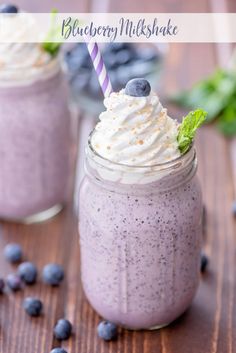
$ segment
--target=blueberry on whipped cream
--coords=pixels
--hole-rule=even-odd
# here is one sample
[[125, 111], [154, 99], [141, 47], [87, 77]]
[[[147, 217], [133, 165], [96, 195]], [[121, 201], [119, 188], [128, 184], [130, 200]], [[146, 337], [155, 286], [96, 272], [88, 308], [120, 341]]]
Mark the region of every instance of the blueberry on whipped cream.
[[125, 94], [130, 96], [139, 97], [145, 97], [150, 95], [151, 89], [150, 83], [145, 79], [141, 78], [137, 78], [130, 80], [126, 85], [125, 90]]
[[[126, 85], [126, 87], [118, 92], [112, 92], [109, 97], [104, 98], [105, 111], [100, 114], [98, 122], [91, 136], [90, 142], [92, 147], [96, 154], [93, 158], [93, 167], [103, 179], [113, 181], [118, 181], [125, 184], [140, 183], [150, 183], [162, 178], [169, 173], [166, 163], [174, 161], [189, 151], [192, 145], [197, 129], [202, 125], [205, 120], [207, 113], [200, 109], [191, 112], [183, 118], [181, 125], [177, 120], [170, 118], [166, 110], [162, 105], [156, 93], [152, 91], [149, 82], [142, 78], [137, 78], [129, 81]], [[99, 167], [102, 162], [103, 168]]]
[[180, 156], [177, 139], [179, 125], [177, 121], [169, 117], [166, 110], [162, 105], [156, 93], [151, 90], [150, 85], [147, 80], [141, 79], [135, 79], [128, 82], [125, 88], [118, 92], [113, 92], [109, 97], [105, 98], [104, 103], [106, 110], [99, 115], [100, 122], [96, 125], [91, 142], [94, 149], [98, 154], [107, 159], [114, 162], [131, 166], [149, 166], [166, 162], [174, 159]]

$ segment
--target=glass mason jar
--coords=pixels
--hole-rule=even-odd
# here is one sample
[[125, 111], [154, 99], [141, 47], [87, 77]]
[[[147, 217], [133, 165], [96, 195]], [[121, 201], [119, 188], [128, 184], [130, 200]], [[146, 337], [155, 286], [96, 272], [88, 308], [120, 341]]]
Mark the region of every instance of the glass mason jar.
[[89, 142], [86, 152], [86, 161], [85, 166], [86, 174], [80, 188], [79, 225], [80, 237], [82, 282], [85, 293], [90, 303], [99, 314], [106, 319], [125, 327], [132, 329], [150, 329], [157, 328], [167, 325], [183, 313], [189, 306], [196, 292], [199, 281], [201, 238], [201, 226], [202, 204], [201, 189], [196, 175], [197, 163], [195, 150], [193, 146], [189, 152], [175, 160], [170, 162], [149, 167], [132, 167], [110, 162], [96, 153]]
[[17, 220], [29, 222], [42, 220], [50, 217], [59, 212], [66, 199], [69, 168], [70, 115], [67, 102], [67, 91], [62, 73], [58, 66], [58, 70], [45, 78], [39, 77], [30, 83], [7, 86], [0, 86], [0, 159], [1, 163], [0, 174], [0, 219]]

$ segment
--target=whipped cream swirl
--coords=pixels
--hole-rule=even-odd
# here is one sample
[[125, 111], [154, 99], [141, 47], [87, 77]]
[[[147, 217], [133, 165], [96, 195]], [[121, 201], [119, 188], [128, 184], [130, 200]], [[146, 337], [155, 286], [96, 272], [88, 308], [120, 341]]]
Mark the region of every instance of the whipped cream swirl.
[[[39, 35], [40, 31], [37, 26], [35, 19], [31, 14], [21, 12], [21, 13], [9, 16], [5, 16], [1, 19], [3, 22], [1, 27], [0, 46], [0, 86], [30, 83], [38, 79], [43, 79], [57, 72], [59, 68], [59, 64], [57, 59], [51, 57], [51, 55], [45, 51], [39, 43], [30, 43], [35, 36]], [[3, 41], [7, 38], [8, 42]], [[9, 37], [11, 42], [9, 44]]]
[[94, 133], [92, 137], [92, 145], [96, 152], [110, 161], [131, 166], [150, 166], [167, 162], [172, 160], [180, 156], [177, 140], [178, 128], [178, 123], [167, 115], [167, 110], [163, 108], [157, 95], [152, 92], [146, 97], [134, 97], [126, 95], [123, 90], [117, 93], [113, 93], [103, 101], [107, 111], [100, 114], [100, 121], [97, 125]]

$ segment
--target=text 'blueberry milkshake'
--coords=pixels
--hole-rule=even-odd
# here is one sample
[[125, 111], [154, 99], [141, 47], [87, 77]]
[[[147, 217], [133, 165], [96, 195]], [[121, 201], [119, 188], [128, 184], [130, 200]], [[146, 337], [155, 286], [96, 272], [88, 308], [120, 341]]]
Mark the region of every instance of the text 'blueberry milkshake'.
[[143, 79], [135, 79], [128, 82], [125, 89], [111, 95], [103, 101], [106, 109], [100, 116], [100, 121], [91, 135], [86, 150], [85, 177], [80, 188], [79, 226], [81, 250], [82, 280], [85, 293], [90, 303], [101, 316], [117, 324], [133, 329], [156, 328], [167, 325], [174, 320], [188, 308], [196, 292], [199, 281], [202, 201], [200, 185], [196, 176], [197, 163], [195, 150], [192, 143], [196, 130], [204, 121], [206, 113], [199, 109], [188, 114], [181, 124], [168, 116], [167, 110], [162, 107], [158, 97], [152, 90], [148, 82]]
[[[59, 211], [66, 199], [69, 167], [70, 117], [67, 102], [67, 91], [63, 77], [57, 53], [45, 49], [41, 43], [33, 43], [23, 42], [30, 32], [37, 33], [36, 21], [29, 14], [17, 16], [18, 9], [12, 5], [5, 5], [0, 7], [0, 12], [11, 14], [4, 18], [4, 28], [2, 28], [1, 35], [11, 39], [11, 43], [0, 43], [0, 158], [1, 162], [0, 175], [0, 217], [8, 220], [33, 221], [48, 218]], [[17, 27], [17, 32], [11, 29]]]

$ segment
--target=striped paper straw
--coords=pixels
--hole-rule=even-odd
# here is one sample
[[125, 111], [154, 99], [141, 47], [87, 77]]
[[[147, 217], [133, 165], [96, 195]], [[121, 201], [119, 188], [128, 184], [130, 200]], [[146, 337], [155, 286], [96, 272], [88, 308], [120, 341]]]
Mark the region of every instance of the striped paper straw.
[[111, 83], [102, 57], [99, 49], [97, 43], [92, 42], [88, 40], [86, 40], [88, 50], [92, 60], [100, 85], [104, 95], [104, 97], [108, 97], [113, 90], [112, 89]]

